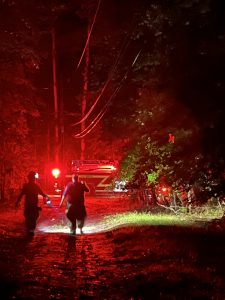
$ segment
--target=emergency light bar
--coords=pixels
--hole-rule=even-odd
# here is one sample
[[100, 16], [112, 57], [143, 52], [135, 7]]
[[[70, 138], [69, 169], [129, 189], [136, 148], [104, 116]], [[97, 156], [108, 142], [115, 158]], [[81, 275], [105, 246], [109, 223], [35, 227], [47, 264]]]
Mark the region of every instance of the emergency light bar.
[[117, 165], [118, 163], [117, 161], [111, 160], [72, 160], [72, 166], [75, 165], [73, 166], [88, 165]]
[[116, 171], [117, 169], [117, 164], [119, 164], [115, 161], [105, 160], [73, 160], [72, 163], [72, 172], [78, 172], [76, 173], [85, 172], [94, 172], [92, 173], [99, 172], [109, 172]]

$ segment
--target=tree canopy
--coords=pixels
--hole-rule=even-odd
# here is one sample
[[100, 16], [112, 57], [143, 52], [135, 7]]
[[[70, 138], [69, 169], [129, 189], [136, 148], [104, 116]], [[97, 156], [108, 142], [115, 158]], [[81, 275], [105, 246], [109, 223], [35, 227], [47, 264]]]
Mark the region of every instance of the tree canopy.
[[[95, 122], [95, 117], [103, 111], [102, 118], [85, 137], [87, 146], [86, 153], [87, 158], [108, 158], [121, 160], [126, 168], [122, 170], [129, 177], [142, 182], [154, 181], [163, 174], [170, 181], [186, 180], [192, 178], [195, 171], [190, 168], [187, 177], [182, 170], [188, 168], [188, 161], [200, 169], [198, 158], [203, 157], [205, 162], [218, 165], [224, 170], [225, 149], [222, 137], [224, 125], [225, 59], [225, 13], [223, 1], [202, 0], [142, 1], [135, 0], [83, 1], [18, 1], [6, 0], [1, 2], [0, 43], [1, 133], [2, 147], [0, 151], [1, 171], [1, 181], [6, 181], [6, 174], [10, 174], [12, 183], [16, 177], [23, 178], [26, 171], [32, 167], [37, 168], [43, 167], [54, 148], [53, 130], [55, 125], [53, 103], [52, 72], [52, 28], [56, 31], [58, 91], [60, 100], [63, 150], [65, 163], [79, 155], [79, 141], [73, 137], [80, 129], [73, 124], [80, 120], [85, 60], [77, 67], [87, 39], [88, 31], [93, 21], [93, 30], [90, 37], [89, 46], [90, 53], [87, 104], [87, 112], [99, 97], [98, 104], [87, 119], [86, 126]], [[175, 139], [174, 144], [168, 143], [168, 134], [174, 135]], [[96, 20], [93, 19], [98, 6]]]

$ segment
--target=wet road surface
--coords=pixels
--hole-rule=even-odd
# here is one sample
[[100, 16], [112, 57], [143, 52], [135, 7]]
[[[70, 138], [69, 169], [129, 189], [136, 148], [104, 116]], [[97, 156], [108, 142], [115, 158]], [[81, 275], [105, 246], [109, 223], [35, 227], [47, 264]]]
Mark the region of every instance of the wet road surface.
[[1, 220], [0, 225], [0, 287], [1, 299], [66, 299], [122, 299], [126, 300], [169, 299], [211, 299], [224, 300], [225, 290], [225, 249], [224, 234], [212, 235], [190, 229], [160, 228], [149, 227], [132, 230], [128, 232], [124, 229], [111, 231], [100, 222], [104, 216], [136, 208], [125, 199], [113, 198], [106, 199], [86, 198], [88, 216], [83, 236], [78, 233], [76, 237], [69, 235], [69, 224], [64, 215], [64, 209], [58, 209], [56, 202], [52, 208], [44, 207], [38, 222], [38, 226], [34, 236], [27, 237], [23, 230], [23, 221], [22, 208], [17, 211], [13, 209], [2, 209], [0, 213]]
[[[129, 205], [123, 200], [116, 198], [110, 198], [106, 200], [101, 198], [86, 198], [86, 204], [88, 215], [84, 229], [84, 234], [81, 235], [78, 229], [76, 237], [69, 235], [69, 223], [65, 216], [64, 212], [65, 208], [59, 209], [57, 199], [53, 199], [53, 207], [44, 207], [38, 221], [38, 225], [34, 236], [26, 236], [23, 225], [22, 206], [18, 211], [12, 210], [7, 210], [4, 215], [2, 213], [2, 223], [1, 230], [2, 234], [1, 239], [1, 277], [2, 275], [1, 293], [4, 293], [4, 299], [111, 299], [121, 299], [123, 291], [119, 291], [118, 282], [127, 277], [125, 269], [114, 257], [114, 248], [110, 240], [110, 233], [99, 223], [106, 214], [129, 210]], [[110, 286], [110, 296], [109, 293], [109, 284]]]

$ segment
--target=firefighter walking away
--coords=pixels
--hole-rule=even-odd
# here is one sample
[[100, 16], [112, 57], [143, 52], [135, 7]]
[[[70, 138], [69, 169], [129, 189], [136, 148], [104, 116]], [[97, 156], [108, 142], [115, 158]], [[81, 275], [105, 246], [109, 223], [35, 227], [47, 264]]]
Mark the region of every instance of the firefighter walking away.
[[41, 189], [35, 182], [36, 177], [37, 173], [33, 171], [30, 171], [28, 175], [28, 182], [24, 184], [15, 204], [17, 208], [19, 204], [24, 196], [25, 196], [24, 210], [25, 223], [27, 231], [27, 233], [32, 234], [33, 234], [37, 224], [37, 220], [42, 209], [41, 208], [38, 204], [38, 195], [40, 195], [44, 197], [46, 202], [51, 200], [49, 198]]
[[87, 215], [84, 200], [84, 194], [85, 192], [89, 192], [89, 189], [84, 182], [79, 182], [78, 176], [74, 174], [72, 176], [72, 182], [68, 183], [63, 193], [59, 207], [62, 207], [63, 201], [64, 203], [65, 198], [67, 198], [66, 211], [66, 215], [69, 220], [71, 223], [71, 234], [75, 235], [76, 233], [76, 227], [80, 228], [81, 234], [83, 228], [85, 219]]

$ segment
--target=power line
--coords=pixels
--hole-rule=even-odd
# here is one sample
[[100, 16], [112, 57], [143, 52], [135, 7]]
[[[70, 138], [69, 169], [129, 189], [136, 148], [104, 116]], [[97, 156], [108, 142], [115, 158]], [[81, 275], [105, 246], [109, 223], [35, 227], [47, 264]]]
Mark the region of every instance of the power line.
[[107, 102], [104, 106], [103, 108], [95, 118], [83, 131], [78, 134], [77, 134], [72, 137], [78, 138], [82, 138], [84, 137], [92, 131], [99, 122], [104, 115], [107, 110], [108, 107], [112, 99], [118, 92], [122, 85], [118, 87], [117, 88], [111, 96]]
[[84, 117], [79, 121], [74, 124], [71, 125], [74, 126], [75, 126], [81, 123], [86, 120], [93, 110], [94, 108], [97, 104], [102, 95], [106, 88], [109, 83], [110, 79], [111, 80], [109, 77], [108, 79], [104, 85], [101, 91], [101, 92], [91, 107]]
[[[92, 112], [99, 101], [101, 97], [105, 91], [109, 83], [112, 79], [114, 73], [119, 63], [120, 57], [123, 55], [127, 48], [130, 42], [128, 39], [133, 28], [134, 28], [135, 22], [134, 23], [135, 19], [134, 17], [132, 21], [132, 26], [130, 26], [124, 39], [119, 52], [117, 56], [117, 58], [113, 66], [113, 67], [108, 76], [108, 78], [103, 87], [100, 93], [93, 104], [89, 110], [81, 120], [72, 125], [73, 126], [79, 125], [81, 123], [87, 119]], [[107, 110], [107, 108], [110, 103], [112, 99], [122, 86], [122, 82], [126, 79], [129, 69], [128, 69], [121, 81], [119, 87], [115, 89], [115, 90], [103, 108], [90, 124], [82, 131], [78, 134], [74, 135], [74, 137], [79, 138], [81, 138], [85, 136], [94, 128], [104, 115]], [[100, 1], [99, 0], [98, 5], [93, 22], [87, 40], [85, 47], [80, 60], [77, 69], [79, 66], [86, 49], [87, 45], [88, 45], [91, 33], [98, 11], [100, 5]], [[135, 63], [141, 51], [139, 51], [139, 52], [136, 56], [131, 66], [132, 68]]]
[[[103, 108], [95, 118], [83, 131], [78, 134], [77, 134], [72, 137], [78, 138], [82, 138], [84, 137], [92, 131], [102, 118], [106, 112], [109, 105], [114, 96], [118, 93], [119, 90], [122, 86], [123, 82], [127, 77], [127, 76], [130, 69], [129, 67], [128, 69], [120, 82], [118, 87], [114, 90], [113, 94], [111, 95], [109, 99], [106, 103]], [[141, 50], [140, 50], [133, 60], [131, 67], [132, 68], [137, 60], [141, 52]]]
[[79, 67], [83, 58], [84, 54], [89, 43], [91, 34], [93, 29], [94, 24], [96, 20], [96, 19], [99, 9], [101, 1], [102, 0], [99, 0], [98, 3], [95, 14], [93, 20], [90, 30], [88, 34], [88, 35], [85, 46], [84, 48], [81, 56], [77, 66], [76, 69], [76, 71]]
[[128, 37], [129, 31], [126, 35], [125, 39], [124, 39], [116, 60], [111, 71], [110, 72], [108, 78], [103, 87], [100, 93], [93, 104], [89, 110], [82, 119], [77, 122], [71, 126], [75, 126], [82, 123], [82, 122], [86, 120], [94, 109], [100, 99], [107, 87], [110, 81], [111, 79], [112, 81], [113, 73], [114, 73], [116, 69], [118, 64], [119, 64], [119, 60], [123, 53], [127, 48], [130, 42], [129, 40], [128, 42]]

